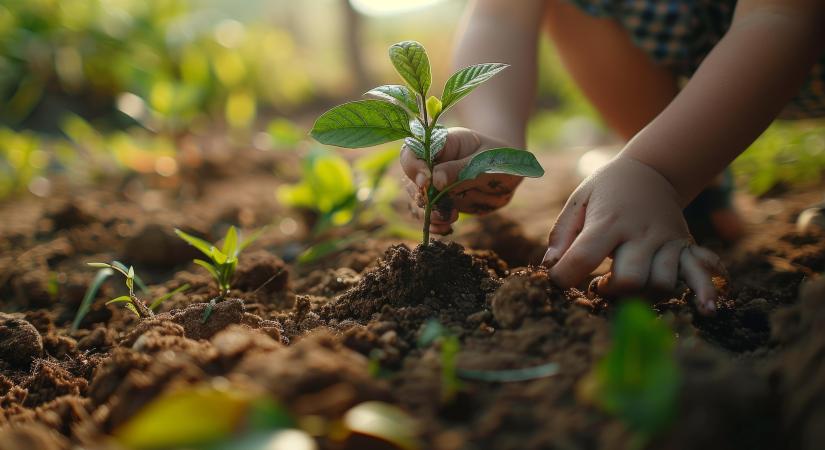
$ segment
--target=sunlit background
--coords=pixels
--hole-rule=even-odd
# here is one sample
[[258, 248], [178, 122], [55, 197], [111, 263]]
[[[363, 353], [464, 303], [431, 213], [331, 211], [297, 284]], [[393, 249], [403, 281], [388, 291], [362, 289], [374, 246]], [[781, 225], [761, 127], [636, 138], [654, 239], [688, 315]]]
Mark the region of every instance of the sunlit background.
[[[19, 195], [50, 196], [55, 178], [82, 185], [125, 172], [147, 173], [162, 177], [174, 177], [187, 154], [201, 142], [221, 136], [219, 151], [253, 147], [263, 151], [307, 151], [306, 133], [314, 117], [329, 105], [357, 97], [372, 85], [396, 79], [385, 53], [390, 44], [407, 38], [421, 41], [429, 51], [436, 79], [446, 80], [453, 37], [466, 0], [243, 0], [6, 0], [0, 4], [0, 198]], [[780, 184], [817, 182], [825, 165], [825, 140], [821, 121], [776, 125], [734, 166], [739, 182], [756, 194], [764, 194]], [[546, 41], [541, 48], [541, 77], [537, 110], [530, 128], [529, 145], [533, 151], [547, 151], [612, 142], [612, 137], [567, 78]]]

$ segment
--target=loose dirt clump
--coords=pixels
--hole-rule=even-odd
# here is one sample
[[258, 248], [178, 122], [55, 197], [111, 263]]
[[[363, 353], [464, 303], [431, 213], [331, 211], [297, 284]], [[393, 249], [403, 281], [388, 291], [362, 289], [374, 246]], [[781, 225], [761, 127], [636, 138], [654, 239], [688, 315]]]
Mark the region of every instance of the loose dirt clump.
[[28, 322], [4, 313], [0, 313], [0, 359], [13, 367], [21, 369], [27, 369], [31, 364], [33, 360], [42, 356], [44, 349], [43, 341], [37, 329]]

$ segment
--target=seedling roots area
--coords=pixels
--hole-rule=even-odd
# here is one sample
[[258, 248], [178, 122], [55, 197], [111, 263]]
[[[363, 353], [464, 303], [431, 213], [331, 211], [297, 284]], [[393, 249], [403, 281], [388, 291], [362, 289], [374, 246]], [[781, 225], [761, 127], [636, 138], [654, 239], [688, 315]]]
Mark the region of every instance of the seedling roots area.
[[[340, 253], [306, 265], [287, 263], [297, 235], [278, 222], [283, 217], [266, 182], [243, 173], [199, 178], [198, 194], [147, 189], [137, 201], [120, 188], [40, 201], [22, 200], [2, 205], [0, 247], [0, 403], [0, 449], [123, 448], [123, 441], [142, 446], [129, 428], [158, 398], [193, 387], [269, 399], [291, 417], [289, 428], [305, 430], [319, 449], [611, 449], [615, 448], [734, 449], [820, 448], [825, 439], [825, 283], [814, 274], [825, 269], [825, 242], [821, 234], [797, 234], [792, 221], [814, 192], [786, 194], [784, 212], [768, 219], [740, 248], [724, 257], [731, 273], [713, 318], [698, 315], [688, 294], [653, 304], [652, 309], [675, 337], [674, 352], [679, 374], [676, 408], [668, 425], [641, 440], [624, 416], [598, 406], [583, 383], [611, 347], [613, 323], [622, 302], [553, 286], [542, 268], [527, 264], [541, 258], [542, 242], [525, 237], [515, 223], [494, 214], [467, 224], [454, 242], [435, 241], [428, 246], [395, 238], [366, 238]], [[215, 243], [232, 224], [249, 231], [274, 222], [239, 258], [230, 293], [219, 300], [213, 277], [191, 261], [199, 252], [174, 234], [175, 227]], [[146, 301], [187, 284], [189, 289], [171, 296], [149, 317], [139, 318], [121, 305], [104, 303], [126, 291], [114, 275], [103, 285], [75, 332], [71, 323], [97, 270], [86, 263], [119, 261], [132, 266], [152, 293], [134, 292]], [[411, 418], [412, 441], [344, 430], [342, 418], [354, 407], [372, 400], [396, 406]], [[181, 408], [172, 425], [215, 420], [216, 412]], [[422, 343], [422, 336], [436, 322], [442, 337]], [[247, 417], [232, 422], [229, 432], [239, 432]]]

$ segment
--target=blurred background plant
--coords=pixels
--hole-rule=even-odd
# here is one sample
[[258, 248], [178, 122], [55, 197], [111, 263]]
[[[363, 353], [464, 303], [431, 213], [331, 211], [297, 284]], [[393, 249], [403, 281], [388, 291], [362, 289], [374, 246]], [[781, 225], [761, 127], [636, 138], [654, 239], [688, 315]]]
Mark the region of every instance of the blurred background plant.
[[[388, 44], [413, 37], [429, 48], [436, 79], [448, 76], [452, 38], [467, 0], [250, 0], [242, 2], [219, 0], [8, 0], [0, 3], [0, 198], [27, 191], [39, 196], [49, 195], [54, 174], [87, 184], [108, 176], [132, 172], [172, 178], [179, 170], [181, 149], [195, 137], [228, 136], [231, 145], [265, 150], [301, 148], [312, 118], [329, 105], [360, 96], [376, 80], [393, 75], [385, 56]], [[536, 151], [603, 144], [614, 139], [566, 75], [550, 43], [545, 39], [541, 44], [539, 98], [528, 138], [530, 148]], [[777, 123], [733, 166], [740, 181], [756, 194], [768, 193], [774, 185], [818, 181], [825, 161], [825, 129], [822, 122], [809, 121], [801, 124]]]

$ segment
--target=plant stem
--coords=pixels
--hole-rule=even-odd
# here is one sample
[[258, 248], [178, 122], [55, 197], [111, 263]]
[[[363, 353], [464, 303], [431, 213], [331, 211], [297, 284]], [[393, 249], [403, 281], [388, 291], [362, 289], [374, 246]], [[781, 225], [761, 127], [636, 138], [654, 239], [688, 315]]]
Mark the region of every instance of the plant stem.
[[424, 151], [425, 161], [428, 167], [430, 178], [430, 187], [427, 191], [427, 202], [424, 213], [423, 238], [422, 244], [425, 246], [429, 245], [429, 229], [431, 221], [431, 217], [433, 202], [430, 201], [430, 193], [436, 191], [432, 185], [433, 171], [433, 165], [430, 150], [431, 126], [428, 119], [428, 115], [426, 107], [426, 103], [422, 95], [421, 100], [421, 108], [423, 116], [424, 130]]

